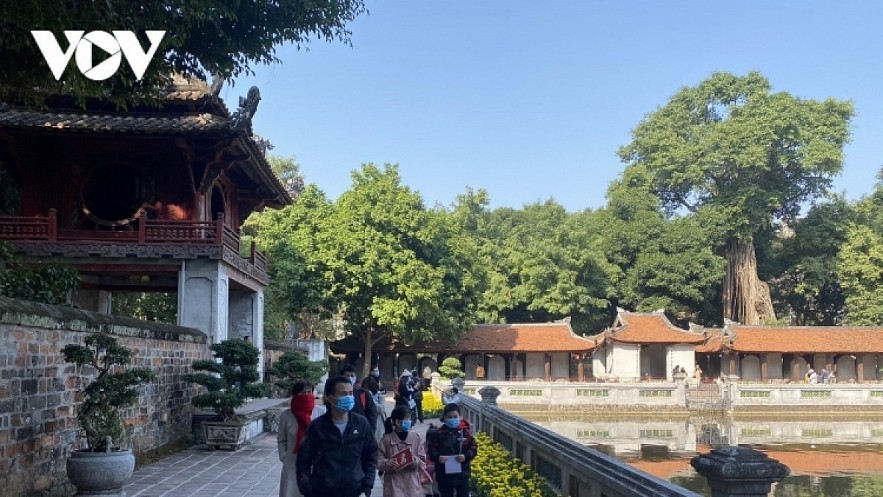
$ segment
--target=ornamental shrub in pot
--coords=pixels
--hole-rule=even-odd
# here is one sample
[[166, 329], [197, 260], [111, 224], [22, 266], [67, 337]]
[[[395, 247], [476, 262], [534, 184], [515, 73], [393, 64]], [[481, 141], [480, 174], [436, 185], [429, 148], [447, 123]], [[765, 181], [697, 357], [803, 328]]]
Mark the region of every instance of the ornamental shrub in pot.
[[192, 367], [197, 373], [186, 374], [185, 379], [204, 387], [205, 391], [193, 397], [192, 403], [195, 407], [212, 410], [216, 414], [214, 422], [203, 422], [206, 443], [211, 451], [224, 445], [235, 450], [245, 443], [246, 420], [236, 415], [235, 409], [245, 404], [246, 399], [266, 397], [270, 394], [270, 385], [259, 383], [260, 375], [258, 370], [259, 352], [252, 344], [240, 339], [229, 339], [210, 346], [215, 360], [195, 360]]
[[66, 345], [61, 351], [66, 361], [81, 367], [91, 367], [96, 376], [83, 387], [84, 398], [78, 409], [77, 418], [88, 447], [73, 452], [66, 465], [68, 477], [79, 493], [84, 495], [120, 493], [125, 482], [133, 475], [135, 459], [130, 449], [125, 448], [126, 436], [119, 410], [134, 403], [138, 398], [137, 386], [152, 380], [155, 376], [150, 369], [130, 367], [131, 351], [118, 343], [116, 338], [106, 333], [90, 333], [84, 341], [84, 345], [72, 344]]

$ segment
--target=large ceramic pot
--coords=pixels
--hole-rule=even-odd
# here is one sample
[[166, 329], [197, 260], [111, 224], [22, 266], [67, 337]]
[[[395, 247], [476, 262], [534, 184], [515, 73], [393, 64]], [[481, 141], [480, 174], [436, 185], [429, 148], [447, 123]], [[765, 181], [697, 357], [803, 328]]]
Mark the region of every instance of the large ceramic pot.
[[210, 451], [223, 447], [236, 451], [246, 442], [247, 432], [247, 424], [236, 422], [216, 422], [204, 421], [203, 425], [205, 441]]
[[77, 495], [122, 495], [122, 487], [133, 475], [135, 464], [135, 458], [130, 449], [125, 451], [97, 452], [73, 451], [67, 462], [66, 467], [68, 478], [78, 491]]

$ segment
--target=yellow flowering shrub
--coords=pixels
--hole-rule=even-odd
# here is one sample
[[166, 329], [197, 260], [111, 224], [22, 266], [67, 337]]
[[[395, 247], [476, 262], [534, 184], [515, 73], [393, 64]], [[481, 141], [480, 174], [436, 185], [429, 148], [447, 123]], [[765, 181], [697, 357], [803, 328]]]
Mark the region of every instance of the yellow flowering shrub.
[[471, 486], [476, 497], [558, 497], [547, 482], [528, 466], [514, 457], [498, 443], [494, 441], [485, 433], [477, 433], [475, 437], [479, 448], [477, 455], [471, 464]]
[[441, 416], [444, 406], [441, 400], [433, 391], [426, 390], [423, 395], [422, 407], [425, 419], [439, 418]]

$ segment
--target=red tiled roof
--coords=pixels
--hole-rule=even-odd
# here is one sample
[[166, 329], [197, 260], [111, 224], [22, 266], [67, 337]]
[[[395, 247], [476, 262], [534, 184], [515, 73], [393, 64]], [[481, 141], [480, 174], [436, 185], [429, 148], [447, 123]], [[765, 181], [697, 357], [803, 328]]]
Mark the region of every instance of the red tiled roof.
[[732, 350], [739, 352], [823, 353], [883, 353], [883, 327], [797, 326], [783, 327], [730, 325], [734, 336]]
[[706, 338], [704, 342], [695, 347], [695, 353], [718, 353], [722, 351], [728, 343], [729, 339], [723, 334], [723, 329], [717, 328], [705, 328], [707, 338]]
[[673, 326], [662, 312], [650, 313], [633, 313], [624, 311], [619, 313], [616, 325], [605, 334], [611, 340], [628, 343], [674, 343], [697, 344], [704, 341], [704, 335]]
[[594, 342], [574, 334], [567, 323], [530, 323], [526, 324], [487, 324], [477, 325], [470, 331], [462, 335], [458, 341], [451, 345], [451, 350], [466, 352], [473, 351], [502, 352], [588, 352], [595, 348]]

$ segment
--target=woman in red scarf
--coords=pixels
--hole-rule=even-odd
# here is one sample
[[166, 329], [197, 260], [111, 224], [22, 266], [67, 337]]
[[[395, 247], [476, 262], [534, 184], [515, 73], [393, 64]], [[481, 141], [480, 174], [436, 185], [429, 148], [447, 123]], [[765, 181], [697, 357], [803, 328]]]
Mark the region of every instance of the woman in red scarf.
[[296, 468], [297, 456], [309, 424], [314, 417], [315, 401], [312, 385], [307, 380], [298, 380], [293, 384], [290, 409], [282, 412], [277, 437], [277, 441], [279, 456], [282, 466], [279, 497], [302, 497], [297, 487]]

